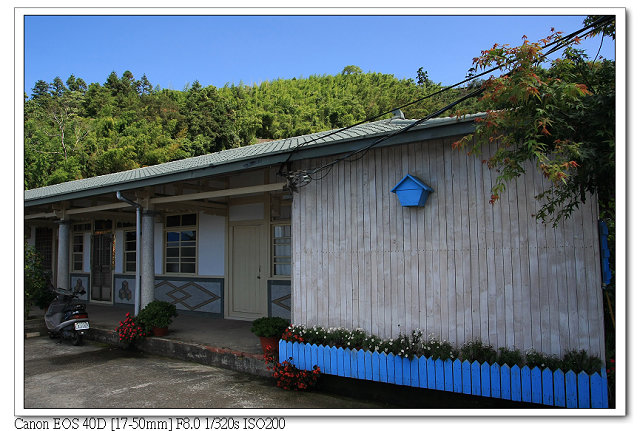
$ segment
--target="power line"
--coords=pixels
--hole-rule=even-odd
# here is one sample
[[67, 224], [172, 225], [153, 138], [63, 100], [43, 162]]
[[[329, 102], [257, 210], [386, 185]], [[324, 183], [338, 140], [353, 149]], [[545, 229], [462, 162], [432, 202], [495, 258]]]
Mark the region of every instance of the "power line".
[[[462, 102], [483, 92], [485, 88], [480, 88], [462, 97], [457, 100], [395, 132], [389, 134], [360, 149], [351, 152], [311, 171], [300, 171], [284, 175], [282, 171], [285, 165], [289, 163], [293, 155], [303, 146], [325, 138], [371, 121], [380, 117], [427, 99], [485, 75], [508, 66], [509, 62], [494, 67], [475, 75], [469, 76], [464, 80], [435, 92], [375, 116], [349, 126], [315, 138], [311, 140], [297, 145], [289, 154], [288, 158], [281, 166], [279, 174], [288, 178], [291, 188], [295, 190], [298, 186], [303, 186], [314, 180], [320, 180], [327, 176], [335, 164], [348, 159], [359, 153], [364, 153], [353, 161], [357, 161], [364, 156], [368, 150], [386, 140], [403, 133], [430, 119], [438, 116]], [[547, 44], [540, 48], [545, 49], [551, 47], [548, 52], [542, 55], [540, 59], [544, 59], [550, 55], [568, 45], [576, 38], [583, 37], [612, 21], [615, 17], [609, 16], [604, 16], [583, 28]], [[312, 177], [315, 173], [328, 168], [330, 170], [319, 178]], [[507, 76], [512, 72], [510, 71], [502, 76]], [[293, 180], [297, 177], [298, 181]]]

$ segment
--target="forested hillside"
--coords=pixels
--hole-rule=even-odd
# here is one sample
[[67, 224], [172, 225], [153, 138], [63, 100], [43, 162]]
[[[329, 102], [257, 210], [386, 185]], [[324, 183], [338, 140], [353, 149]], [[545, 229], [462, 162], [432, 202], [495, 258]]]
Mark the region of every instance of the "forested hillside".
[[[141, 167], [255, 143], [260, 139], [277, 139], [347, 126], [382, 113], [440, 89], [420, 68], [416, 81], [409, 79], [399, 80], [392, 75], [376, 73], [363, 73], [357, 66], [348, 66], [336, 76], [312, 76], [302, 79], [279, 79], [252, 85], [227, 85], [221, 88], [210, 86], [202, 87], [197, 81], [181, 91], [155, 88], [145, 75], [137, 79], [128, 70], [120, 77], [113, 71], [103, 84], [97, 83], [86, 84], [84, 80], [72, 75], [65, 81], [57, 77], [50, 83], [38, 80], [30, 97], [25, 96], [25, 188], [29, 189], [62, 182]], [[459, 96], [461, 90], [453, 90], [403, 109], [406, 118], [421, 118]]]

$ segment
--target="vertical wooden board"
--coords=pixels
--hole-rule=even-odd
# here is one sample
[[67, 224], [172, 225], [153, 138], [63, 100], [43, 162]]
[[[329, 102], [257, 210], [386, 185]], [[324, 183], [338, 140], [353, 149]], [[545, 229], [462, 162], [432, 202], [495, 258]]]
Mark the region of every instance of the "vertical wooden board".
[[311, 348], [311, 366], [310, 370], [313, 370], [314, 365], [319, 365], [319, 359], [322, 359], [322, 355], [318, 346], [316, 345], [312, 345]]
[[435, 361], [430, 357], [428, 358], [427, 359], [426, 367], [427, 373], [427, 388], [430, 389], [435, 389], [436, 387], [436, 370]]
[[500, 367], [497, 363], [491, 364], [491, 396], [495, 398], [501, 398], [501, 384]]
[[550, 369], [546, 368], [542, 371], [542, 403], [546, 405], [554, 405], [554, 397], [553, 378], [553, 374]]
[[312, 346], [308, 343], [306, 343], [304, 347], [304, 354], [305, 360], [303, 364], [304, 368], [302, 369], [311, 370], [313, 369], [312, 356]]
[[513, 276], [511, 256], [511, 228], [510, 219], [512, 182], [507, 187], [500, 201], [501, 220], [503, 225], [502, 230], [502, 247], [503, 297], [498, 299], [503, 311], [502, 319], [500, 321], [500, 327], [505, 337], [502, 346], [510, 347], [514, 345], [514, 331], [515, 327], [513, 317]]
[[542, 336], [540, 316], [540, 283], [539, 276], [540, 272], [539, 267], [539, 254], [537, 235], [537, 222], [531, 215], [536, 213], [537, 209], [536, 204], [537, 200], [530, 198], [539, 192], [535, 178], [538, 173], [532, 162], [527, 167], [528, 172], [525, 175], [527, 187], [526, 193], [530, 197], [526, 201], [526, 215], [528, 215], [526, 224], [528, 241], [527, 258], [525, 265], [528, 265], [529, 282], [529, 306], [531, 318], [531, 345], [535, 350], [542, 351]]
[[521, 375], [521, 396], [523, 402], [532, 402], [532, 388], [531, 371], [528, 366], [524, 366], [520, 371]]
[[471, 248], [471, 225], [474, 220], [470, 217], [470, 197], [469, 184], [471, 180], [468, 167], [470, 157], [462, 152], [457, 152], [460, 159], [460, 174], [461, 198], [461, 237], [462, 273], [463, 280], [462, 286], [462, 295], [464, 314], [463, 324], [464, 328], [463, 336], [462, 340], [458, 340], [459, 345], [465, 341], [473, 339], [473, 321], [474, 317], [472, 313], [473, 309], [472, 289], [471, 280], [471, 269], [477, 270], [472, 259]]
[[506, 364], [501, 366], [500, 370], [501, 384], [501, 398], [506, 399], [511, 399], [511, 389], [510, 372], [510, 368]]
[[520, 231], [520, 225], [519, 220], [520, 212], [520, 208], [527, 196], [522, 194], [522, 190], [524, 178], [520, 177], [512, 181], [510, 193], [511, 252], [512, 282], [512, 304], [513, 322], [514, 326], [513, 331], [513, 345], [520, 349], [524, 349], [524, 330], [528, 325], [527, 320], [528, 316], [523, 313], [523, 278], [521, 268], [521, 247], [526, 249], [525, 238]]
[[601, 305], [602, 289], [602, 281], [600, 269], [601, 265], [599, 255], [599, 240], [597, 222], [597, 207], [595, 198], [590, 194], [584, 209], [586, 213], [585, 218], [588, 222], [585, 227], [585, 262], [587, 270], [586, 279], [589, 295], [588, 305], [589, 309], [588, 313], [589, 327], [589, 351], [593, 354], [598, 355], [602, 358], [605, 358], [604, 343], [603, 310]]
[[372, 379], [374, 381], [383, 381], [381, 380], [380, 369], [380, 354], [377, 352], [373, 352], [371, 355], [371, 359]]
[[582, 371], [577, 375], [577, 384], [578, 408], [590, 408], [590, 394], [589, 377], [586, 372]]
[[323, 354], [323, 367], [320, 371], [324, 373], [328, 373], [331, 368], [332, 363], [331, 358], [331, 348], [328, 346], [324, 346], [322, 350]]
[[[497, 261], [502, 258], [498, 253], [498, 246], [495, 238], [502, 238], [496, 231], [496, 226], [500, 228], [499, 220], [496, 220], [498, 212], [494, 206], [489, 204], [489, 196], [491, 195], [492, 177], [495, 175], [489, 169], [485, 169], [482, 178], [483, 188], [488, 195], [484, 197], [485, 223], [486, 223], [485, 236], [487, 255], [487, 309], [489, 314], [488, 321], [488, 326], [489, 335], [488, 343], [493, 346], [500, 347], [500, 339], [498, 336], [498, 291], [497, 287], [498, 283], [497, 274], [498, 266]], [[496, 147], [494, 146], [486, 146], [481, 156], [486, 160], [491, 156], [491, 151]]]
[[[365, 356], [365, 355], [364, 351], [360, 349], [356, 352], [354, 352], [356, 356], [357, 362], [357, 378], [362, 380], [366, 379]], [[353, 355], [352, 358], [353, 360]]]
[[453, 311], [455, 316], [455, 320], [450, 320], [450, 324], [455, 326], [456, 330], [452, 335], [451, 341], [455, 344], [463, 344], [465, 335], [465, 317], [464, 286], [464, 266], [467, 264], [463, 254], [463, 224], [462, 220], [464, 211], [462, 206], [464, 202], [462, 186], [464, 174], [462, 170], [462, 166], [465, 162], [461, 160], [460, 154], [450, 149], [452, 161], [452, 175], [451, 180], [453, 184], [453, 211], [451, 214], [453, 221], [453, 263], [454, 279], [452, 285], [455, 289], [455, 301], [456, 307]]
[[542, 372], [538, 367], [534, 367], [531, 371], [531, 402], [540, 404], [543, 403], [543, 395]]
[[330, 374], [335, 375], [340, 375], [339, 372], [339, 365], [341, 362], [338, 354], [338, 350], [334, 345], [330, 350]]
[[409, 362], [410, 374], [410, 386], [416, 387], [420, 387], [419, 372], [419, 361], [417, 357], [413, 357]]
[[[291, 291], [292, 296], [291, 305], [291, 316], [292, 322], [298, 324], [300, 299], [300, 265], [298, 259], [292, 259], [292, 268]], [[292, 256], [300, 256], [300, 248], [299, 244], [301, 236], [300, 226], [301, 220], [301, 214], [299, 205], [300, 197], [299, 195], [293, 197], [292, 202], [291, 216], [292, 228]]]
[[[547, 230], [552, 229], [548, 225], [537, 223], [538, 250], [539, 256], [539, 270], [540, 308], [539, 312], [540, 316], [541, 346], [541, 351], [551, 353], [551, 333], [550, 318], [549, 289], [551, 273], [548, 252]], [[539, 186], [537, 188], [541, 193], [544, 189], [542, 176], [535, 177]]]
[[422, 388], [428, 388], [428, 380], [427, 361], [427, 357], [422, 356], [418, 358], [418, 379], [419, 381], [418, 386]]
[[338, 348], [337, 351], [336, 359], [337, 363], [337, 375], [343, 377], [345, 376], [345, 369], [344, 365], [345, 359], [345, 353], [343, 348]]
[[490, 343], [489, 332], [488, 287], [488, 273], [487, 250], [488, 246], [487, 239], [487, 227], [486, 206], [485, 171], [487, 168], [476, 157], [475, 162], [475, 196], [471, 197], [476, 201], [476, 206], [478, 258], [478, 286], [479, 325], [478, 338], [485, 343]]
[[553, 373], [554, 385], [554, 405], [562, 407], [566, 406], [565, 391], [565, 377], [563, 372], [558, 369]]
[[[406, 316], [404, 329], [407, 333], [419, 326], [418, 274], [419, 268], [417, 264], [417, 243], [416, 208], [406, 208], [403, 212], [403, 253], [405, 256], [405, 267], [403, 272], [405, 275], [404, 287], [405, 285], [405, 314]], [[402, 145], [403, 155], [403, 168], [403, 172], [415, 172], [415, 144]]]
[[556, 229], [550, 228], [547, 231], [546, 240], [547, 242], [549, 263], [551, 272], [550, 272], [548, 281], [549, 291], [549, 314], [550, 330], [549, 334], [551, 341], [551, 353], [559, 355], [562, 354], [560, 343], [559, 330], [559, 323], [558, 319], [559, 311], [558, 281], [560, 270], [558, 259], [556, 243]]
[[344, 376], [347, 377], [353, 377], [352, 372], [352, 368], [355, 368], [356, 364], [352, 364], [351, 349], [345, 349], [344, 352], [343, 356], [344, 368]]
[[366, 351], [368, 352], [364, 352], [364, 361], [365, 379], [369, 380], [373, 380], [373, 369], [372, 352]]
[[384, 382], [389, 382], [388, 378], [387, 359], [387, 355], [383, 353], [382, 353], [380, 354], [379, 355], [379, 381]]
[[350, 163], [341, 163], [341, 169], [343, 182], [341, 189], [342, 197], [341, 201], [343, 206], [340, 211], [340, 231], [341, 235], [340, 244], [340, 269], [343, 275], [342, 281], [343, 295], [344, 295], [343, 302], [346, 298], [342, 308], [342, 325], [349, 328], [353, 327], [353, 297], [354, 291], [351, 278], [352, 276], [351, 249], [352, 227], [350, 218], [351, 202], [351, 190], [350, 172], [352, 167]]
[[456, 288], [455, 231], [459, 229], [459, 223], [456, 219], [460, 216], [455, 212], [456, 200], [457, 197], [459, 205], [459, 195], [454, 194], [455, 173], [450, 146], [443, 142], [443, 149], [445, 174], [446, 206], [443, 221], [446, 217], [447, 222], [446, 227], [446, 248], [447, 256], [445, 286], [445, 290], [447, 297], [447, 311], [448, 319], [445, 330], [442, 337], [456, 345], [457, 329], [456, 321], [457, 317]]
[[471, 256], [470, 277], [471, 306], [472, 332], [469, 339], [482, 339], [483, 333], [481, 323], [480, 293], [481, 289], [480, 282], [480, 273], [481, 271], [479, 253], [480, 243], [479, 244], [480, 219], [478, 215], [477, 185], [481, 174], [478, 164], [479, 160], [476, 156], [467, 155], [468, 189], [469, 221], [469, 243]]
[[491, 391], [492, 386], [491, 369], [490, 365], [485, 361], [481, 366], [481, 376], [480, 380], [481, 386], [481, 392], [482, 396], [487, 397], [492, 396]]
[[435, 389], [441, 390], [445, 390], [445, 382], [444, 365], [442, 360], [438, 359], [437, 359], [433, 362], [435, 362]]
[[389, 283], [389, 246], [390, 242], [388, 229], [389, 209], [389, 193], [386, 193], [385, 187], [388, 177], [385, 167], [386, 154], [383, 154], [382, 150], [377, 150], [376, 169], [377, 174], [376, 178], [377, 208], [376, 206], [377, 217], [378, 239], [377, 247], [379, 251], [378, 256], [378, 299], [379, 309], [378, 309], [380, 325], [378, 331], [378, 335], [382, 337], [390, 337], [389, 295], [390, 290]]
[[446, 359], [443, 364], [444, 372], [444, 378], [445, 390], [451, 392], [453, 392], [453, 364], [451, 360], [450, 359]]
[[287, 347], [286, 356], [285, 360], [291, 360], [292, 357], [293, 359], [295, 346], [298, 343], [293, 343], [289, 342], [291, 343], [287, 343]]
[[306, 363], [305, 352], [305, 345], [301, 343], [296, 343], [294, 349], [294, 361], [293, 365], [294, 365], [299, 368], [303, 369], [304, 368]]
[[[432, 267], [432, 259], [433, 249], [431, 231], [431, 215], [434, 211], [433, 200], [433, 193], [431, 193], [423, 210], [417, 212], [417, 231], [418, 263], [419, 272], [418, 289], [419, 295], [418, 300], [419, 304], [420, 316], [418, 327], [425, 330], [427, 335], [432, 329], [431, 319], [433, 318], [433, 292], [431, 279]], [[431, 186], [432, 182], [430, 172], [428, 172], [429, 164], [428, 152], [429, 148], [425, 142], [416, 147], [416, 172]]]
[[602, 408], [608, 408], [608, 384], [607, 379], [606, 368], [602, 367], [600, 374], [602, 380], [601, 381], [601, 398]]
[[571, 370], [565, 374], [565, 379], [566, 401], [566, 408], [578, 408], [577, 383], [576, 374]]
[[569, 323], [568, 308], [568, 295], [567, 274], [569, 266], [568, 259], [568, 253], [573, 250], [565, 248], [567, 231], [567, 221], [563, 220], [555, 230], [556, 240], [556, 258], [558, 261], [557, 283], [558, 299], [558, 315], [557, 313], [558, 327], [559, 348], [562, 353], [570, 349]]
[[377, 176], [376, 161], [378, 157], [378, 150], [372, 151], [367, 159], [368, 163], [367, 169], [369, 172], [368, 183], [364, 184], [367, 190], [366, 204], [364, 210], [366, 212], [365, 225], [365, 250], [368, 254], [370, 273], [369, 277], [370, 281], [370, 290], [371, 312], [373, 317], [371, 320], [371, 334], [379, 335], [379, 307], [378, 296], [379, 292], [378, 281], [378, 275], [379, 265], [377, 261], [378, 241], [377, 210], [377, 206], [379, 198], [376, 192]]
[[522, 391], [521, 375], [520, 368], [515, 364], [511, 369], [510, 373], [511, 381], [511, 400], [516, 401], [521, 401], [522, 399], [521, 393]]
[[462, 392], [462, 388], [463, 384], [462, 379], [463, 379], [462, 372], [462, 366], [459, 359], [453, 360], [452, 370], [452, 375], [453, 379], [452, 392]]
[[[530, 267], [529, 252], [529, 233], [528, 222], [530, 221], [532, 212], [529, 209], [529, 202], [532, 198], [530, 186], [528, 185], [529, 179], [529, 175], [525, 174], [518, 179], [518, 242], [521, 285], [519, 290], [518, 307], [518, 319], [521, 323], [522, 345], [522, 349], [526, 350], [532, 348], [532, 327], [531, 304]], [[526, 168], [531, 170], [530, 162]]]
[[443, 224], [447, 221], [440, 218], [440, 205], [442, 205], [445, 193], [444, 182], [443, 165], [440, 153], [440, 146], [437, 141], [428, 146], [428, 168], [430, 176], [430, 185], [434, 191], [428, 199], [428, 204], [430, 211], [428, 219], [428, 230], [426, 233], [431, 241], [432, 257], [430, 271], [431, 276], [429, 280], [431, 288], [429, 292], [428, 300], [431, 312], [428, 316], [426, 334], [433, 334], [442, 337], [442, 314], [443, 312], [441, 304], [441, 278], [440, 255], [443, 248], [441, 233]]
[[387, 380], [388, 383], [395, 383], [396, 379], [395, 372], [395, 355], [389, 353], [386, 357]]
[[605, 408], [602, 395], [603, 391], [603, 384], [601, 376], [597, 373], [595, 373], [590, 376], [591, 401], [591, 408]]
[[363, 328], [370, 332], [370, 325], [368, 321], [371, 315], [370, 312], [366, 313], [363, 308], [363, 300], [366, 295], [363, 294], [364, 284], [360, 286], [360, 279], [366, 272], [362, 260], [363, 235], [362, 184], [363, 177], [366, 173], [362, 166], [362, 157], [354, 163], [351, 163], [351, 206], [350, 204], [351, 215], [347, 223], [351, 224], [350, 231], [351, 273], [351, 282], [353, 294], [353, 303], [352, 308], [353, 312], [352, 327], [358, 327]]
[[402, 380], [401, 384], [405, 386], [411, 386], [411, 363], [408, 357], [401, 357], [402, 369]]
[[482, 395], [482, 374], [481, 367], [478, 361], [474, 361], [471, 365], [471, 393], [474, 395]]
[[351, 349], [349, 353], [350, 372], [350, 376], [353, 378], [359, 378], [359, 360], [358, 351], [355, 349]]
[[576, 281], [578, 300], [578, 315], [573, 317], [578, 321], [578, 333], [576, 339], [577, 348], [586, 348], [589, 344], [588, 313], [588, 302], [589, 290], [587, 287], [586, 273], [585, 246], [584, 234], [583, 211], [575, 211], [574, 240], [576, 263]]
[[403, 359], [401, 356], [395, 356], [394, 359], [394, 373], [395, 379], [394, 383], [397, 385], [402, 385], [404, 384], [404, 380]]
[[466, 394], [471, 394], [472, 383], [471, 368], [471, 364], [465, 360], [462, 364], [462, 392]]
[[281, 339], [278, 344], [278, 362], [282, 362], [286, 360], [287, 359], [286, 355], [286, 351], [288, 342], [285, 341]]

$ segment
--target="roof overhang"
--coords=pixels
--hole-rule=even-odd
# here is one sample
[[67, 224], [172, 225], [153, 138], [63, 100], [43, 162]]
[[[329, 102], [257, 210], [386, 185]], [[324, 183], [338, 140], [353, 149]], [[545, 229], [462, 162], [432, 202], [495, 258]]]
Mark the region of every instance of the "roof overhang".
[[[290, 148], [266, 154], [259, 154], [235, 160], [177, 172], [149, 176], [70, 192], [53, 194], [47, 196], [25, 199], [24, 207], [31, 207], [76, 199], [87, 198], [100, 195], [183, 181], [228, 174], [277, 165], [285, 162], [324, 157], [347, 153], [367, 147], [389, 133], [379, 133], [360, 137], [331, 141], [326, 143]], [[479, 115], [474, 115], [441, 124], [436, 124], [429, 127], [427, 123], [394, 136], [379, 143], [375, 147], [384, 147], [414, 142], [468, 134], [475, 131], [475, 119]], [[404, 120], [404, 124], [410, 124], [411, 120]]]

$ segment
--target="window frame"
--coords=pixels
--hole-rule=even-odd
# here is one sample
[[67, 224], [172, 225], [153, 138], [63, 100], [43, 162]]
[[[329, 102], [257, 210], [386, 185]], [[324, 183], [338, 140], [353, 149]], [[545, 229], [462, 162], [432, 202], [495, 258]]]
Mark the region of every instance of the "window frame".
[[[91, 222], [84, 222], [80, 223], [74, 223], [71, 228], [70, 237], [70, 259], [69, 264], [71, 273], [85, 273], [84, 268], [85, 261], [84, 257], [85, 247], [85, 233], [91, 232], [93, 227]], [[81, 251], [75, 251], [75, 246], [77, 245], [75, 242], [77, 238], [80, 238], [80, 243]], [[79, 263], [80, 269], [76, 269], [76, 263]]]
[[[198, 254], [199, 220], [198, 213], [188, 212], [186, 213], [170, 214], [165, 217], [163, 228], [163, 266], [162, 271], [163, 275], [182, 276], [180, 275], [191, 276], [197, 276], [199, 272], [198, 263]], [[182, 269], [183, 260], [182, 251], [183, 247], [181, 244], [182, 240], [181, 233], [187, 231], [194, 231], [194, 246], [195, 251], [194, 256], [188, 256], [187, 258], [194, 259], [194, 272], [184, 272], [180, 271], [176, 272], [171, 272], [167, 271], [167, 257], [168, 241], [168, 232], [175, 232], [179, 233], [178, 259], [177, 263], [180, 270]], [[167, 224], [168, 217], [180, 216], [180, 225], [168, 227]], [[195, 215], [195, 224], [191, 225], [183, 225], [182, 216]]]
[[[284, 220], [271, 224], [270, 241], [270, 272], [271, 278], [278, 279], [291, 279], [293, 267], [292, 265], [293, 261], [292, 257], [293, 253], [292, 234], [293, 233], [291, 221], [286, 221]], [[289, 263], [284, 263], [280, 262], [276, 263], [276, 258], [282, 258], [287, 256], [277, 256], [275, 253], [276, 242], [274, 241], [278, 238], [289, 238], [289, 246], [290, 252], [288, 256], [289, 257]], [[275, 233], [276, 227], [289, 226], [289, 237], [284, 236], [276, 237]], [[276, 274], [276, 265], [289, 265], [289, 274]]]
[[[122, 247], [123, 251], [123, 259], [122, 263], [123, 267], [123, 274], [135, 274], [136, 271], [135, 267], [136, 257], [136, 247], [135, 247], [137, 240], [137, 231], [134, 229], [123, 229], [123, 243]], [[134, 268], [131, 272], [127, 270], [127, 255], [132, 253], [134, 257], [133, 264], [134, 262]], [[127, 250], [127, 242], [133, 242], [134, 246], [133, 250]], [[134, 237], [133, 241], [127, 239], [127, 233], [133, 233]]]

